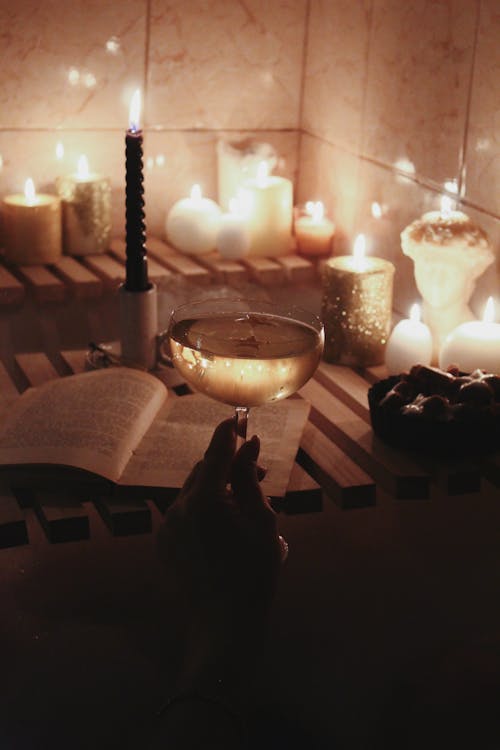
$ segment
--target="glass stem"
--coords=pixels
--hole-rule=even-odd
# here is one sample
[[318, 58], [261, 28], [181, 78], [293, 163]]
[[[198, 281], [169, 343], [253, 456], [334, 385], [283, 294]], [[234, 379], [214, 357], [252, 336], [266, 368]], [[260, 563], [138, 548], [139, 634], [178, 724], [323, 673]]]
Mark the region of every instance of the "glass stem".
[[243, 406], [241, 407], [235, 407], [236, 423], [236, 449], [238, 450], [241, 446], [246, 440], [247, 436], [247, 426], [248, 420], [249, 408]]

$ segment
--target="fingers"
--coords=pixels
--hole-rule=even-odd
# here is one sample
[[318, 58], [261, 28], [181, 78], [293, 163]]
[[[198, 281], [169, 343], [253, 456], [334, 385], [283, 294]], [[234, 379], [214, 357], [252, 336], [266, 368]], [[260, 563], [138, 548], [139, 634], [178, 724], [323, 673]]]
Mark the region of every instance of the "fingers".
[[252, 439], [244, 443], [238, 451], [233, 461], [231, 471], [231, 484], [236, 502], [248, 510], [255, 512], [259, 512], [263, 509], [269, 509], [261, 488], [259, 483], [263, 470], [257, 465], [257, 461], [260, 449], [260, 442], [258, 436], [253, 436]]
[[235, 452], [236, 438], [234, 417], [221, 422], [215, 429], [209, 445], [202, 461], [198, 462], [184, 484], [182, 493], [188, 503], [200, 499], [205, 500], [211, 497], [217, 497], [225, 493], [231, 465]]

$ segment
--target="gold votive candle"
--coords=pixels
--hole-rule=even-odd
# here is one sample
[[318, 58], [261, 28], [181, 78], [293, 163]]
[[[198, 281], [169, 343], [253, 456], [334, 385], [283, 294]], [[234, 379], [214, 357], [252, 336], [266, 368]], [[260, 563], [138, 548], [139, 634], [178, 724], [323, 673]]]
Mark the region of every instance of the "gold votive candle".
[[58, 178], [56, 184], [59, 195], [63, 202], [63, 242], [64, 252], [69, 255], [84, 255], [104, 252], [109, 246], [111, 231], [111, 185], [109, 179], [98, 174], [90, 172], [86, 158], [82, 156], [79, 160], [77, 173]]
[[323, 268], [323, 292], [321, 316], [325, 327], [325, 337], [324, 360], [352, 366], [371, 366], [383, 363], [386, 345], [391, 325], [394, 269], [394, 265], [384, 259], [372, 257], [367, 258], [356, 255], [333, 257], [326, 261]]
[[25, 186], [25, 193], [6, 196], [3, 201], [2, 210], [4, 255], [7, 262], [19, 265], [32, 265], [56, 262], [60, 257], [62, 252], [61, 203], [57, 196], [49, 194], [36, 194], [32, 179], [27, 179]]

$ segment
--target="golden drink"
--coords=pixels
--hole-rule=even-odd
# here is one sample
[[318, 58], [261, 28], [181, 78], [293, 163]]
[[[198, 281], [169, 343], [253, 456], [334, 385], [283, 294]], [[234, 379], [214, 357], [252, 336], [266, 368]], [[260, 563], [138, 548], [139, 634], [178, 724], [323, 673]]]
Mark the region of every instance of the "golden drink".
[[213, 313], [202, 317], [184, 319], [175, 323], [170, 330], [170, 342], [172, 357], [175, 365], [189, 383], [197, 390], [215, 399], [231, 405], [251, 407], [286, 398], [305, 384], [317, 367], [323, 348], [323, 333], [302, 322], [272, 314], [248, 312]]

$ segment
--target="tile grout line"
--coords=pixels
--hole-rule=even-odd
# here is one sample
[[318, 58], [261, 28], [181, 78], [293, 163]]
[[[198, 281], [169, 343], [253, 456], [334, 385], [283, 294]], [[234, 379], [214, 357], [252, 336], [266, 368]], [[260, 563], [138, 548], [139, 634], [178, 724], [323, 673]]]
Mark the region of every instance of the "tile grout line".
[[146, 26], [144, 57], [143, 93], [143, 104], [144, 108], [143, 121], [145, 124], [148, 120], [148, 113], [147, 109], [148, 101], [148, 91], [149, 69], [150, 38], [151, 28], [151, 4], [152, 0], [146, 0], [146, 5], [145, 28]]
[[466, 166], [467, 148], [469, 133], [470, 118], [476, 62], [480, 23], [481, 11], [481, 0], [477, 0], [476, 11], [476, 20], [473, 44], [473, 50], [468, 89], [465, 107], [465, 119], [462, 146], [460, 156], [458, 194], [463, 201], [466, 179]]
[[303, 136], [303, 119], [304, 111], [305, 83], [307, 64], [310, 20], [311, 10], [311, 0], [307, 0], [304, 27], [304, 34], [302, 54], [302, 63], [300, 89], [299, 98], [298, 121], [298, 126], [297, 130], [298, 134], [297, 153], [297, 170], [296, 189], [299, 193], [299, 188], [301, 176], [302, 144]]

